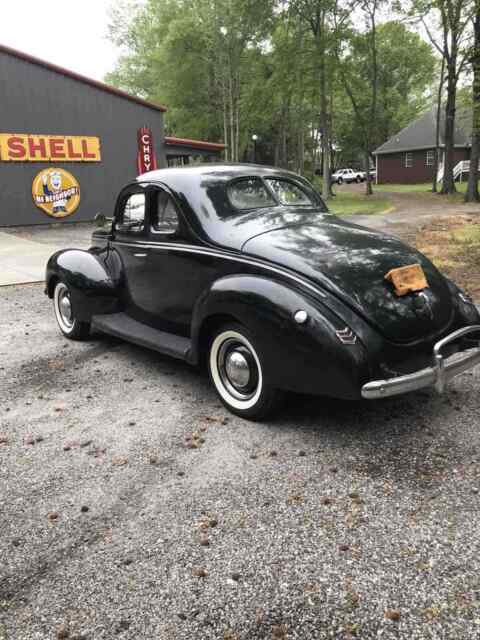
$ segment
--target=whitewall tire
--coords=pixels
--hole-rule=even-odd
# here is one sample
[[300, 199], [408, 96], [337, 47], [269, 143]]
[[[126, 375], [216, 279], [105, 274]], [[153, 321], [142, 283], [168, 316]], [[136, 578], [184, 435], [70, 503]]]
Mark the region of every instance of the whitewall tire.
[[53, 297], [54, 310], [57, 323], [63, 335], [69, 338], [79, 340], [86, 338], [89, 334], [90, 328], [90, 324], [86, 322], [82, 322], [75, 318], [74, 312], [72, 306], [71, 296], [69, 288], [66, 283], [59, 281], [55, 287]]
[[233, 413], [252, 420], [264, 418], [274, 409], [278, 402], [279, 394], [277, 390], [270, 387], [265, 379], [264, 369], [260, 352], [255, 346], [255, 339], [246, 328], [241, 325], [232, 324], [218, 329], [211, 338], [208, 355], [208, 366], [211, 379], [216, 390], [223, 404]]

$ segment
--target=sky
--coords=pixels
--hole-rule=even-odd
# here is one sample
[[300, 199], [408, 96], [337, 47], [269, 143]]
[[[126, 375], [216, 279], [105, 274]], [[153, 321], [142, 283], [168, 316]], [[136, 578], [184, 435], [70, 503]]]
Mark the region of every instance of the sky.
[[107, 41], [106, 34], [109, 20], [108, 15], [109, 8], [116, 0], [0, 0], [0, 43], [30, 54], [95, 79], [102, 80], [107, 72], [112, 70], [119, 52], [114, 45]]

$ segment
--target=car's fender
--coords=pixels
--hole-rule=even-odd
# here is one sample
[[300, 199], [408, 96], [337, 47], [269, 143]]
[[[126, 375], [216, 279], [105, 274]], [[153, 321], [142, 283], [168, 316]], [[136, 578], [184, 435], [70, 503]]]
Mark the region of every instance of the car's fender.
[[74, 249], [68, 249], [57, 252], [49, 258], [46, 269], [46, 287], [45, 292], [52, 299], [56, 283], [60, 280], [66, 283], [70, 290], [72, 306], [76, 317], [82, 321], [89, 321], [94, 314], [112, 313], [118, 310], [118, 283], [114, 280], [109, 272], [105, 262], [106, 249], [100, 250], [93, 249], [89, 251]]
[[[230, 275], [215, 281], [200, 297], [194, 309], [191, 334], [192, 344], [190, 361], [199, 362], [213, 330], [218, 324], [234, 320], [248, 327], [258, 338], [257, 346], [260, 350], [264, 360], [265, 374], [271, 385], [286, 390], [324, 394], [353, 399], [360, 397], [360, 387], [370, 377], [366, 349], [359, 338], [354, 344], [342, 344], [335, 331], [345, 329], [345, 323], [324, 304], [285, 284], [262, 276], [246, 275]], [[299, 325], [293, 317], [298, 310], [305, 310], [309, 316], [307, 322]]]

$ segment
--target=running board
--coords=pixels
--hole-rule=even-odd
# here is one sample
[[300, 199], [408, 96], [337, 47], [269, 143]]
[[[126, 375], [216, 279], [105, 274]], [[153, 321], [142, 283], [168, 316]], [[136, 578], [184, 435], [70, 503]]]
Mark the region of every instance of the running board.
[[123, 312], [119, 313], [93, 316], [91, 325], [94, 330], [114, 336], [178, 359], [187, 360], [191, 346], [191, 339], [160, 331], [148, 326], [134, 319]]

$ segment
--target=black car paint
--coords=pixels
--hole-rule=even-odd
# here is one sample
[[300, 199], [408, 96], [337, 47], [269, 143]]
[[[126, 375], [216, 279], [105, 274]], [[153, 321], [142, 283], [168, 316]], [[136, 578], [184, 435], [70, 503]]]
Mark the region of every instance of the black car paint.
[[[455, 285], [446, 280], [425, 257], [395, 239], [343, 221], [329, 214], [318, 195], [312, 207], [277, 206], [245, 212], [234, 211], [228, 199], [226, 185], [241, 176], [286, 177], [312, 192], [308, 183], [296, 175], [277, 169], [247, 165], [212, 165], [190, 169], [170, 169], [145, 175], [120, 193], [114, 217], [118, 219], [119, 209], [130, 189], [145, 189], [149, 203], [156, 187], [167, 189], [178, 205], [182, 225], [173, 237], [151, 232], [148, 222], [139, 233], [122, 233], [115, 229], [93, 233], [94, 246], [90, 251], [69, 250], [52, 255], [47, 267], [47, 290], [52, 296], [54, 282], [61, 277], [71, 286], [73, 309], [80, 319], [89, 320], [94, 315], [124, 310], [148, 326], [191, 338], [190, 363], [199, 363], [211, 326], [229, 317], [245, 324], [257, 335], [270, 382], [278, 388], [357, 399], [362, 385], [376, 376], [389, 376], [412, 371], [429, 363], [433, 343], [449, 331], [478, 321], [478, 314], [472, 306], [461, 302]], [[430, 283], [429, 295], [433, 320], [418, 311], [413, 295], [397, 298], [383, 277], [389, 269], [420, 261]], [[335, 332], [348, 326], [359, 336], [355, 345], [342, 345]], [[307, 310], [310, 321], [299, 326], [292, 317], [299, 308]], [[134, 253], [146, 254], [145, 259], [136, 261]]]
[[[359, 313], [387, 338], [395, 342], [410, 342], [430, 334], [438, 335], [449, 326], [453, 318], [453, 308], [450, 291], [444, 279], [432, 263], [421, 254], [392, 237], [379, 235], [369, 230], [349, 224], [335, 218], [327, 222], [311, 223], [286, 227], [257, 236], [244, 244], [243, 251], [253, 256], [265, 258], [282, 264], [302, 273], [322, 287], [331, 291]], [[400, 267], [420, 263], [431, 287], [427, 291], [431, 313], [420, 314], [415, 304], [415, 296], [396, 296], [390, 283], [385, 280], [385, 274], [394, 266]]]

